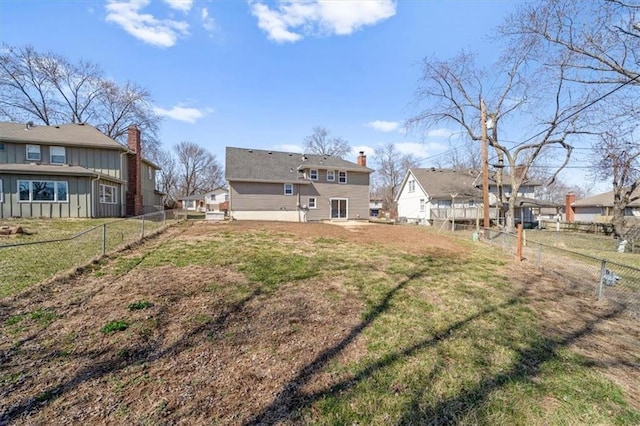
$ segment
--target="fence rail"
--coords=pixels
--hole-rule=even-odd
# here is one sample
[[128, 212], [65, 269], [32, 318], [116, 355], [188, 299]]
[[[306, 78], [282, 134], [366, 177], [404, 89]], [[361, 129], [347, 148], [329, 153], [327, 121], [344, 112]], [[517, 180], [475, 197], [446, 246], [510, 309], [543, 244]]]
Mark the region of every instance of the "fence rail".
[[0, 297], [7, 296], [31, 285], [54, 277], [60, 274], [89, 263], [102, 256], [119, 250], [163, 230], [184, 218], [172, 210], [151, 213], [135, 217], [110, 221], [83, 231], [69, 237], [54, 239], [4, 244], [0, 244]]
[[[635, 316], [640, 315], [640, 269], [635, 267], [599, 258], [574, 251], [561, 248], [527, 239], [526, 244], [523, 248], [522, 254], [525, 259], [532, 262], [537, 268], [551, 271], [565, 282], [571, 290], [580, 292], [594, 296], [601, 300], [606, 300], [624, 305]], [[516, 234], [490, 229], [484, 229], [484, 241], [501, 248], [506, 252], [515, 256], [517, 249], [517, 238]]]

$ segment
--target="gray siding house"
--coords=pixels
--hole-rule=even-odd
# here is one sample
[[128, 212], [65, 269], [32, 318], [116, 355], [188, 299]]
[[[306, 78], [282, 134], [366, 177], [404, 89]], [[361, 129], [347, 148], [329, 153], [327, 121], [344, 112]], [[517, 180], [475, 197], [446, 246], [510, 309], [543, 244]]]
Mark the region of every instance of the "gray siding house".
[[141, 157], [140, 131], [134, 126], [129, 128], [128, 147], [123, 146], [88, 124], [70, 124], [55, 126], [36, 126], [5, 122], [0, 124], [0, 218], [19, 217], [77, 218], [116, 217], [128, 215], [137, 215], [162, 208], [162, 194], [155, 189], [155, 175], [159, 167]]
[[268, 220], [306, 222], [307, 221], [368, 219], [369, 215], [369, 192], [370, 174], [373, 170], [366, 167], [366, 156], [361, 151], [356, 163], [325, 155], [305, 154], [226, 147], [226, 177], [229, 187], [229, 207], [231, 217], [238, 220]]

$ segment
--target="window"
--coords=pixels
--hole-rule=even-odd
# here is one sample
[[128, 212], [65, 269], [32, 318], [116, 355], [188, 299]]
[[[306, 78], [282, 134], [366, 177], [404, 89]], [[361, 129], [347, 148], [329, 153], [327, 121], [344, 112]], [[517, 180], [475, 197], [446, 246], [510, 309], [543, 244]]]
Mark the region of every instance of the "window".
[[316, 209], [316, 198], [314, 197], [310, 197], [308, 201], [308, 208], [311, 209]]
[[62, 164], [66, 163], [66, 156], [65, 147], [51, 146], [50, 149], [50, 163], [55, 164]]
[[293, 184], [289, 183], [285, 183], [284, 186], [284, 195], [293, 195]]
[[113, 186], [100, 184], [100, 203], [107, 204], [116, 204], [117, 200], [117, 188]]
[[420, 199], [419, 202], [419, 210], [420, 212], [424, 212], [425, 210], [425, 199]]
[[68, 183], [65, 181], [29, 181], [19, 180], [18, 183], [19, 202], [68, 202]]
[[475, 205], [475, 200], [472, 199], [468, 201], [468, 207], [475, 207], [476, 203]]
[[0, 143], [0, 151], [3, 151], [4, 149], [4, 143]]
[[348, 183], [347, 182], [347, 172], [345, 171], [342, 171], [338, 172], [338, 182], [344, 184]]
[[27, 145], [26, 148], [26, 154], [27, 160], [32, 161], [40, 161], [41, 159], [40, 150], [40, 146], [38, 145]]
[[150, 166], [148, 169], [148, 179], [151, 180], [153, 179], [153, 170]]
[[335, 171], [333, 170], [328, 170], [327, 173], [327, 181], [335, 181]]
[[311, 169], [309, 175], [311, 180], [317, 181], [318, 179], [318, 170], [315, 170]]
[[414, 192], [415, 190], [415, 181], [413, 180], [409, 180], [408, 183], [408, 192]]

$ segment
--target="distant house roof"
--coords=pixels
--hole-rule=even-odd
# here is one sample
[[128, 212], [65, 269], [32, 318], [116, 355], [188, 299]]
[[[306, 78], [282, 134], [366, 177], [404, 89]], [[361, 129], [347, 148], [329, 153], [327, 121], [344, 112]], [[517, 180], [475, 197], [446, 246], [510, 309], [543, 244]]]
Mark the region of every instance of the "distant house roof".
[[[575, 207], [591, 207], [595, 206], [600, 207], [602, 206], [607, 207], [613, 207], [614, 195], [613, 191], [606, 192], [596, 195], [578, 200], [571, 204]], [[628, 207], [636, 207], [640, 206], [640, 199], [637, 199], [629, 203]], [[640, 197], [640, 186], [632, 193], [632, 197]]]
[[186, 201], [192, 201], [204, 200], [205, 196], [204, 194], [193, 194], [193, 195], [185, 197], [179, 198], [179, 200]]
[[464, 198], [482, 198], [482, 190], [476, 186], [476, 179], [479, 172], [472, 170], [463, 170], [427, 168], [411, 168], [410, 171], [424, 191], [427, 194], [434, 199], [451, 199], [452, 195], [459, 199]]
[[97, 129], [87, 124], [70, 124], [46, 126], [47, 125], [35, 125], [28, 126], [20, 123], [0, 122], [0, 141], [29, 143], [49, 145], [76, 146], [110, 149], [115, 149], [129, 152], [128, 148], [115, 141], [104, 134]]
[[224, 194], [228, 193], [228, 189], [221, 187], [220, 187], [206, 193], [203, 195], [211, 195], [211, 194], [215, 195]]
[[330, 169], [371, 173], [372, 169], [335, 157], [323, 155], [294, 153], [242, 148], [226, 147], [226, 179], [230, 181], [290, 182], [311, 183], [303, 178], [302, 170], [307, 169]]

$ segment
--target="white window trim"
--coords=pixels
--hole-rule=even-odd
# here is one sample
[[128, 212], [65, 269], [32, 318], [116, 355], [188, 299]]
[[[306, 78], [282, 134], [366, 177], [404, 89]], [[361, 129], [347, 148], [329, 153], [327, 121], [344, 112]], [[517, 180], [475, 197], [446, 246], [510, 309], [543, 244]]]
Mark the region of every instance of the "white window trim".
[[4, 202], [3, 201], [3, 181], [1, 177], [0, 179], [0, 203]]
[[334, 182], [335, 180], [335, 170], [327, 170], [327, 176], [326, 180], [329, 182]]
[[151, 180], [153, 179], [153, 169], [150, 167], [148, 167], [148, 179]]
[[[309, 174], [309, 176], [310, 180], [317, 181], [319, 178], [319, 171], [316, 169], [310, 169]], [[314, 179], [313, 175], [315, 171], [315, 177]]]
[[[112, 185], [100, 184], [99, 202], [102, 204], [117, 204], [117, 187]], [[113, 201], [109, 202], [105, 200], [105, 191], [103, 191], [107, 188], [111, 188], [113, 191]]]
[[[49, 160], [51, 164], [65, 164], [66, 162], [66, 149], [65, 147], [57, 146], [51, 146], [49, 149], [50, 156]], [[61, 162], [54, 162], [53, 159], [54, 156], [53, 151], [56, 147], [62, 150], [63, 161]]]
[[[41, 149], [40, 145], [32, 145], [28, 144], [27, 146], [26, 144], [26, 160], [29, 161], [41, 161]], [[29, 153], [30, 155], [29, 149], [30, 147], [34, 147], [37, 148], [37, 152], [38, 156], [37, 158], [29, 158]]]
[[[39, 180], [17, 180], [17, 192], [18, 203], [69, 203], [69, 188], [68, 181]], [[33, 182], [50, 182], [54, 183], [54, 200], [33, 200]], [[21, 182], [28, 182], [29, 188], [29, 200], [20, 200], [20, 186]], [[58, 200], [58, 185], [63, 183], [66, 185], [66, 200]]]
[[425, 210], [425, 199], [421, 198], [419, 201], [419, 210], [420, 212], [424, 212]]
[[415, 181], [413, 180], [409, 180], [408, 183], [408, 192], [411, 193], [415, 192]]
[[[347, 171], [339, 171], [338, 174], [338, 183], [341, 184], [347, 184], [348, 182], [347, 175]], [[341, 175], [344, 174], [344, 181], [345, 182], [341, 181]]]
[[[289, 196], [295, 195], [294, 194], [293, 183], [285, 183], [284, 186], [284, 195]], [[290, 188], [290, 192], [288, 192], [288, 188]]]
[[[314, 197], [310, 197], [308, 201], [308, 208], [311, 209], [317, 209], [317, 199]], [[312, 199], [313, 201], [313, 207], [312, 204]]]

